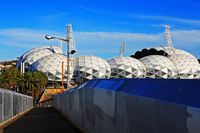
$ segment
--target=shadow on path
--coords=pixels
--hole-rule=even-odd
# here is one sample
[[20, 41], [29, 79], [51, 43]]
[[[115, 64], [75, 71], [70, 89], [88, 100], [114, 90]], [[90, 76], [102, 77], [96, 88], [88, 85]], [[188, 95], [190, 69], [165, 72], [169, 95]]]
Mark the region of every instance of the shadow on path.
[[51, 107], [38, 107], [40, 108], [35, 108], [21, 118], [4, 129], [4, 133], [81, 133], [79, 129], [78, 129], [73, 125], [58, 112], [53, 108]]

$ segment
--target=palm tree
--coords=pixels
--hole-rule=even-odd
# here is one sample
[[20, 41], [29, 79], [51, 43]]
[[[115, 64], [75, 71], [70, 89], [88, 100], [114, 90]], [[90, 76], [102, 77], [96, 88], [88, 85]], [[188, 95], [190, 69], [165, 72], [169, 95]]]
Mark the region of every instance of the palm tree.
[[32, 95], [34, 103], [35, 105], [35, 101], [36, 99], [39, 95], [43, 87], [44, 88], [45, 88], [47, 84], [48, 80], [48, 78], [41, 72], [37, 71], [35, 72], [29, 72], [25, 73], [22, 79], [20, 80], [19, 80], [18, 84], [21, 89], [22, 92], [28, 95]]
[[0, 75], [0, 84], [1, 84], [0, 86], [3, 88], [12, 90], [16, 91], [17, 85], [18, 80], [21, 78], [20, 72], [16, 69], [14, 68], [11, 68], [7, 69], [1, 70]]
[[5, 89], [9, 89], [12, 90], [17, 91], [24, 94], [31, 95], [33, 96], [33, 100], [35, 103], [35, 98], [38, 97], [41, 92], [42, 88], [45, 88], [47, 84], [48, 80], [48, 79], [44, 73], [38, 71], [34, 72], [26, 72], [24, 75], [20, 74], [19, 70], [18, 70], [14, 68], [8, 68], [10, 69], [5, 69], [0, 71], [0, 87]]
[[40, 94], [43, 88], [45, 88], [47, 85], [48, 79], [46, 75], [42, 72], [38, 71], [37, 71], [33, 73], [34, 77], [34, 79], [37, 79], [38, 85], [36, 89], [35, 91], [34, 89], [35, 95], [37, 98]]

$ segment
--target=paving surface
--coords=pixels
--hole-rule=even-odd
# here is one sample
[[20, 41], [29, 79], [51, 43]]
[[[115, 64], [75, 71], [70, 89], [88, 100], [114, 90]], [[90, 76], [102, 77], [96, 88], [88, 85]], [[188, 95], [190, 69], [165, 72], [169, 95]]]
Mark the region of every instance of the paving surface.
[[81, 133], [81, 132], [58, 112], [53, 108], [51, 107], [46, 108], [41, 107], [39, 108], [35, 108], [21, 118], [4, 129], [4, 133]]

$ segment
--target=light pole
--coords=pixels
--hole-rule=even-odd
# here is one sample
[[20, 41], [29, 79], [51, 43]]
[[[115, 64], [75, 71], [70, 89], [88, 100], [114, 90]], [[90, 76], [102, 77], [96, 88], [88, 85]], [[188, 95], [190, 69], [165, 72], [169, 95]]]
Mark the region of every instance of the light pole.
[[[55, 39], [63, 41], [67, 43], [67, 91], [69, 88], [69, 84], [70, 78], [69, 80], [70, 75], [69, 70], [70, 69], [69, 60], [70, 60], [69, 57], [70, 54], [74, 54], [76, 51], [75, 50], [69, 51], [70, 40], [71, 38], [66, 36], [66, 39], [58, 37], [56, 37], [49, 35], [45, 35], [45, 38], [48, 40]], [[62, 76], [62, 85], [63, 83], [63, 74]], [[62, 70], [63, 68], [63, 62], [62, 64]]]

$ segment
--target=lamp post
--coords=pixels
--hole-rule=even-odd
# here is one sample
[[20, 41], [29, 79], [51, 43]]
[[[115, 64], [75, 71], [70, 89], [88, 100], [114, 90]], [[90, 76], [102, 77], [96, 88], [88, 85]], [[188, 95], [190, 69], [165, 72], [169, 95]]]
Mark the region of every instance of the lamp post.
[[64, 90], [64, 62], [62, 60], [62, 87], [61, 92], [65, 91]]
[[[70, 40], [71, 38], [66, 36], [66, 39], [58, 37], [56, 37], [49, 35], [45, 35], [45, 38], [48, 40], [55, 39], [63, 41], [67, 43], [67, 91], [69, 88], [69, 80], [70, 82], [69, 75], [70, 77], [69, 68], [70, 68], [69, 61], [70, 60], [69, 57], [70, 54], [74, 54], [76, 51], [75, 50], [69, 51]], [[62, 77], [62, 84], [63, 85], [63, 81], [64, 83], [63, 78], [63, 74]], [[62, 70], [63, 68], [63, 62], [62, 64]], [[62, 89], [65, 87], [62, 86], [62, 88]], [[64, 72], [61, 73], [64, 74]]]

